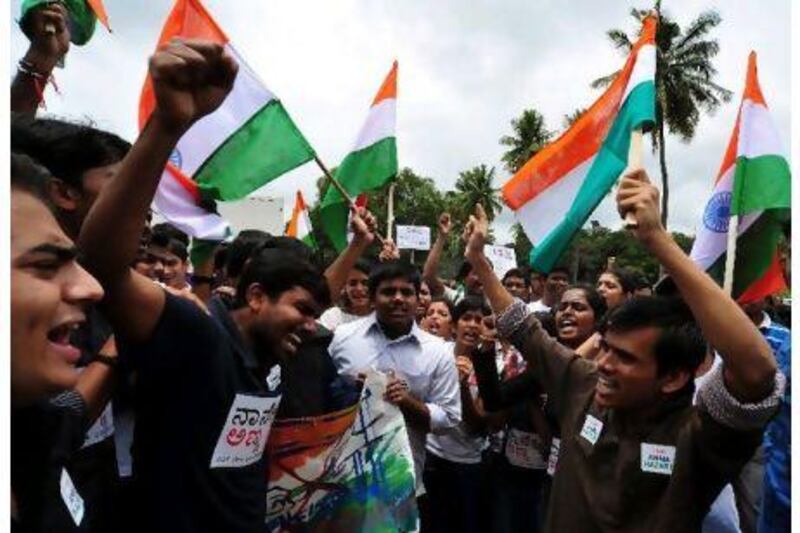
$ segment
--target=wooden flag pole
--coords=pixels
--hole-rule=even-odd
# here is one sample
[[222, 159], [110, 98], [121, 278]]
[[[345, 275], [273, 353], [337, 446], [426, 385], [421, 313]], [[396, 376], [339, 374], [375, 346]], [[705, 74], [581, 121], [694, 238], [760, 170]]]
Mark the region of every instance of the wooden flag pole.
[[386, 238], [391, 240], [392, 236], [392, 232], [394, 221], [394, 200], [395, 182], [390, 183], [389, 191], [387, 221], [387, 233]]
[[726, 258], [723, 289], [728, 296], [732, 296], [736, 250], [738, 231], [739, 219], [739, 215], [732, 215], [729, 220], [728, 228], [727, 245]]
[[[636, 129], [631, 132], [630, 143], [628, 157], [628, 166], [623, 173], [623, 175], [642, 168], [642, 155], [643, 133], [641, 129]], [[634, 229], [639, 225], [632, 210], [625, 213], [624, 224], [625, 229]]]
[[[314, 160], [323, 172], [326, 177], [343, 197], [348, 205], [348, 209], [352, 211], [357, 209], [357, 207], [352, 199], [342, 185], [335, 179], [321, 160], [316, 154]], [[374, 235], [377, 241], [382, 245], [384, 244], [384, 240], [380, 234], [376, 231]]]

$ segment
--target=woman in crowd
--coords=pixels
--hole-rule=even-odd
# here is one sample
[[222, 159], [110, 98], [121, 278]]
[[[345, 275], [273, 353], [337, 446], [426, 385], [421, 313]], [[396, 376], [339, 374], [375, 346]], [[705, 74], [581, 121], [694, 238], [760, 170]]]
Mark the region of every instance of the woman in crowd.
[[319, 322], [328, 329], [334, 331], [339, 325], [348, 323], [368, 315], [372, 312], [367, 283], [369, 277], [370, 265], [367, 261], [359, 260], [348, 274], [341, 296], [340, 304], [326, 310], [320, 317]]
[[628, 270], [616, 267], [611, 267], [600, 275], [597, 282], [596, 287], [597, 292], [604, 298], [608, 309], [612, 309], [633, 296], [637, 287], [637, 281], [634, 275]]
[[484, 483], [485, 471], [482, 464], [482, 452], [486, 445], [486, 434], [493, 426], [493, 418], [485, 414], [480, 400], [472, 363], [473, 353], [480, 339], [484, 317], [490, 315], [490, 310], [482, 298], [467, 296], [454, 307], [453, 320], [456, 340], [451, 344], [459, 375], [462, 410], [462, 422], [457, 426], [440, 434], [428, 433], [426, 447], [427, 452], [423, 479], [428, 497], [430, 516], [430, 530], [438, 532], [481, 532], [481, 511], [487, 507], [481, 504], [480, 497]]
[[417, 316], [416, 320], [419, 325], [426, 316], [428, 307], [432, 300], [431, 292], [426, 282], [422, 280], [418, 296]]
[[[486, 411], [496, 413], [508, 410], [508, 422], [503, 433], [488, 454], [491, 466], [492, 521], [497, 531], [538, 531], [542, 521], [549, 463], [556, 461], [557, 457], [550, 457], [551, 441], [559, 432], [548, 420], [546, 414], [546, 400], [528, 372], [522, 372], [501, 381], [498, 372], [496, 343], [488, 341], [486, 351], [476, 356], [475, 367], [480, 393]], [[595, 333], [606, 308], [604, 299], [590, 285], [573, 285], [565, 291], [556, 307], [554, 331], [556, 338], [563, 344], [577, 350]], [[484, 333], [487, 340], [494, 341], [493, 332], [487, 328]]]
[[445, 297], [437, 297], [432, 299], [426, 311], [425, 316], [419, 326], [424, 330], [432, 334], [440, 337], [446, 340], [450, 340], [452, 335], [453, 321], [453, 306]]

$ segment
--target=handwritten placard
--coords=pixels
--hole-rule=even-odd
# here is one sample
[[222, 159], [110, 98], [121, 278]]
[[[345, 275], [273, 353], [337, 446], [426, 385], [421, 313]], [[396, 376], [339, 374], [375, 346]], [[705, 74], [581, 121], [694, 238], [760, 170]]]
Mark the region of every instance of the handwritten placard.
[[491, 261], [495, 273], [500, 279], [504, 276], [508, 270], [517, 267], [517, 261], [515, 251], [513, 248], [503, 246], [489, 245], [485, 245], [484, 252], [485, 256]]
[[237, 468], [246, 466], [258, 461], [262, 456], [269, 434], [271, 426], [277, 413], [280, 397], [263, 397], [237, 394], [230, 409], [212, 456], [210, 468]]
[[431, 235], [430, 228], [425, 226], [396, 225], [396, 244], [399, 249], [423, 250], [429, 250], [431, 246]]

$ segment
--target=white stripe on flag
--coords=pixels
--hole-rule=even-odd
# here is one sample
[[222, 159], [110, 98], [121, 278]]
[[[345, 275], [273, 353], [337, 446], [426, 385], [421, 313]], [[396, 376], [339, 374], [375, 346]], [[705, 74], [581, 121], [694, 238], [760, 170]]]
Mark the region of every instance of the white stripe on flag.
[[626, 99], [632, 90], [638, 85], [643, 82], [650, 81], [654, 81], [656, 64], [656, 51], [655, 46], [648, 44], [641, 47], [637, 53], [636, 60], [624, 94], [620, 102], [620, 107], [624, 104]]
[[359, 133], [354, 146], [351, 152], [357, 151], [372, 145], [386, 138], [395, 136], [396, 112], [396, 99], [390, 98], [381, 101], [376, 105], [370, 108], [367, 118]]
[[225, 44], [226, 50], [232, 55], [239, 65], [239, 70], [233, 88], [220, 107], [214, 112], [198, 121], [183, 135], [178, 143], [177, 148], [180, 157], [172, 160], [179, 167], [183, 174], [191, 177], [211, 154], [258, 111], [275, 97], [259, 80], [230, 44]]
[[515, 212], [516, 217], [524, 229], [526, 234], [535, 245], [539, 243], [562, 221], [567, 210], [571, 207], [584, 180], [596, 157], [592, 157], [571, 170], [558, 181], [527, 202]]
[[753, 158], [765, 155], [779, 155], [784, 157], [784, 150], [770, 112], [764, 105], [755, 103], [750, 100], [744, 100], [742, 107], [741, 119], [738, 142], [737, 157]]
[[227, 237], [229, 230], [227, 222], [217, 214], [208, 212], [196, 204], [192, 196], [172, 175], [168, 170], [164, 170], [160, 183], [153, 201], [156, 210], [172, 224], [193, 237], [212, 240], [222, 240]]

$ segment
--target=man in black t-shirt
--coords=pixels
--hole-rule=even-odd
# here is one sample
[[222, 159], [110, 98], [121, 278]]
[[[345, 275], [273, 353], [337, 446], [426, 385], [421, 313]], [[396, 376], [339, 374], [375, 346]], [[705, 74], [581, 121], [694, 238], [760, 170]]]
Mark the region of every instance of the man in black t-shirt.
[[328, 287], [319, 272], [305, 261], [277, 250], [264, 250], [251, 259], [240, 278], [232, 310], [215, 299], [209, 303], [209, 316], [195, 304], [173, 296], [129, 268], [137, 252], [140, 231], [162, 171], [176, 143], [194, 122], [215, 110], [230, 92], [238, 67], [221, 46], [209, 42], [176, 40], [154, 54], [149, 65], [156, 103], [149, 120], [112, 181], [105, 186], [82, 227], [79, 240], [88, 268], [101, 280], [106, 290], [105, 308], [121, 348], [137, 373], [133, 484], [140, 511], [140, 531], [256, 531], [263, 528], [266, 502], [266, 472], [263, 452], [281, 389], [280, 362], [295, 353], [299, 345], [316, 331], [316, 318], [329, 300]]

